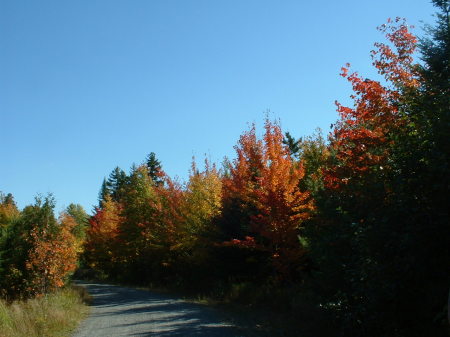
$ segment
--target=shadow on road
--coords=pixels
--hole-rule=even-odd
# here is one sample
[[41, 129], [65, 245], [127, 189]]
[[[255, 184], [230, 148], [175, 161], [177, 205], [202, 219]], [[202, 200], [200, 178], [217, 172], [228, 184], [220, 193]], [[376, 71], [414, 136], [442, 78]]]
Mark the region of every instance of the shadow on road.
[[241, 330], [224, 320], [213, 309], [197, 304], [189, 303], [169, 296], [146, 291], [104, 284], [97, 284], [82, 282], [76, 283], [85, 287], [93, 299], [91, 306], [91, 315], [82, 325], [74, 337], [91, 337], [138, 336], [142, 337], [153, 336], [157, 337], [180, 336], [210, 336], [215, 337], [246, 336]]

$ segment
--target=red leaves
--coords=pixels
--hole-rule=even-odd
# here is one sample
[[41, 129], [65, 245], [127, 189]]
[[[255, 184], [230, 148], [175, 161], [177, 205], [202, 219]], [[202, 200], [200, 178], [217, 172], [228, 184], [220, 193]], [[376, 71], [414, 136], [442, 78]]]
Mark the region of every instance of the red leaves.
[[255, 241], [254, 237], [248, 236], [246, 236], [244, 240], [233, 239], [229, 241], [224, 242], [223, 245], [224, 246], [237, 246], [243, 248], [256, 248], [258, 247]]
[[327, 170], [325, 176], [325, 183], [328, 188], [336, 189], [347, 184], [349, 180], [357, 178], [374, 167], [387, 166], [388, 154], [387, 148], [390, 144], [389, 134], [395, 132], [403, 123], [398, 117], [399, 100], [403, 91], [417, 88], [419, 77], [412, 63], [412, 54], [416, 48], [417, 39], [409, 32], [408, 27], [402, 19], [396, 18], [395, 25], [383, 25], [379, 28], [393, 45], [394, 49], [383, 43], [376, 43], [377, 50], [372, 52], [373, 64], [391, 85], [391, 87], [383, 86], [380, 82], [362, 78], [355, 72], [349, 74], [348, 67], [343, 67], [341, 75], [346, 78], [351, 84], [355, 94], [351, 96], [355, 102], [353, 108], [343, 106], [336, 101], [340, 119], [335, 125], [331, 139], [331, 145], [340, 164]]
[[419, 73], [414, 68], [412, 64], [413, 59], [412, 56], [417, 46], [417, 38], [410, 32], [405, 20], [398, 17], [395, 20], [395, 25], [390, 25], [391, 21], [388, 21], [389, 24], [378, 27], [378, 30], [382, 32], [393, 45], [395, 52], [390, 45], [382, 43], [374, 43], [378, 50], [372, 52], [373, 64], [379, 71], [379, 73], [385, 76], [386, 80], [392, 82], [394, 86], [416, 88], [419, 83]]

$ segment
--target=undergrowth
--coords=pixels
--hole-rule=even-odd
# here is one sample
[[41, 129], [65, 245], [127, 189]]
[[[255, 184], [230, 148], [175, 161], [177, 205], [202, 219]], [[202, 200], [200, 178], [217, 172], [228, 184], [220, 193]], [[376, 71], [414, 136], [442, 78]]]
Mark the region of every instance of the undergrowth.
[[90, 298], [84, 289], [80, 287], [72, 286], [47, 295], [24, 301], [17, 301], [10, 303], [0, 299], [0, 337], [56, 337], [69, 336], [77, 326], [81, 319], [87, 315], [88, 309], [86, 304]]

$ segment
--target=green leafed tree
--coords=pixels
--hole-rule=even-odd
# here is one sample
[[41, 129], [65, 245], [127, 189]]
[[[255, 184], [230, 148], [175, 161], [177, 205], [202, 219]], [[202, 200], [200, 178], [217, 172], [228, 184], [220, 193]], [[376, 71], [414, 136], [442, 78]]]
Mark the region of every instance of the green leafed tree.
[[75, 220], [76, 225], [72, 228], [73, 233], [78, 240], [84, 240], [84, 239], [86, 235], [86, 230], [89, 223], [89, 216], [81, 205], [72, 203], [67, 207], [66, 212], [69, 215]]

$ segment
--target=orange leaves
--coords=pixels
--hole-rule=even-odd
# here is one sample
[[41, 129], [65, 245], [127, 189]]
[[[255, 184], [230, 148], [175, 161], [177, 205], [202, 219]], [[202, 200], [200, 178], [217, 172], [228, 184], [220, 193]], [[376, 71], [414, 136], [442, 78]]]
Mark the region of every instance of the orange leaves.
[[96, 212], [89, 221], [90, 225], [87, 232], [87, 240], [85, 244], [85, 250], [88, 264], [92, 266], [96, 265], [106, 269], [111, 267], [111, 264], [115, 258], [114, 248], [117, 244], [117, 238], [119, 231], [119, 226], [122, 220], [120, 213], [121, 211], [120, 205], [116, 201], [112, 200], [111, 196], [107, 195], [102, 203], [102, 209], [96, 209]]
[[345, 67], [341, 67], [341, 73], [340, 75], [345, 78], [346, 77], [348, 76], [348, 71], [350, 67], [350, 63], [346, 63]]
[[325, 180], [327, 187], [334, 189], [347, 184], [349, 180], [357, 179], [371, 168], [387, 166], [388, 156], [387, 148], [391, 145], [390, 134], [396, 132], [402, 125], [402, 120], [397, 116], [402, 92], [417, 88], [419, 78], [412, 61], [412, 54], [415, 49], [417, 40], [409, 31], [403, 19], [397, 18], [394, 25], [388, 20], [388, 25], [384, 25], [379, 28], [386, 36], [393, 47], [383, 43], [376, 43], [377, 50], [372, 52], [373, 64], [392, 87], [383, 86], [380, 82], [362, 78], [355, 72], [349, 74], [348, 67], [343, 67], [341, 75], [351, 83], [354, 93], [351, 97], [355, 100], [353, 108], [343, 106], [336, 101], [340, 119], [335, 125], [331, 138], [331, 146], [341, 164], [328, 169], [325, 175]]
[[291, 266], [301, 264], [298, 258], [304, 254], [298, 238], [299, 230], [305, 220], [310, 218], [314, 205], [309, 193], [300, 189], [299, 185], [305, 174], [303, 164], [292, 159], [288, 146], [283, 144], [283, 135], [279, 125], [266, 120], [264, 137], [258, 139], [254, 125], [240, 137], [236, 150], [236, 158], [232, 163], [226, 162], [225, 172], [221, 172], [207, 162], [203, 171], [199, 171], [194, 163], [187, 184], [181, 184], [165, 175], [159, 176], [161, 183], [156, 183], [148, 177], [148, 170], [145, 166], [135, 167], [122, 186], [119, 200], [114, 201], [106, 194], [101, 207], [91, 219], [86, 248], [89, 263], [109, 275], [124, 270], [135, 272], [146, 271], [149, 276], [169, 273], [176, 264], [188, 261], [194, 265], [198, 263], [195, 259], [206, 261], [210, 259], [209, 254], [217, 242], [222, 242], [222, 246], [234, 246], [251, 248], [266, 257], [270, 256], [277, 272], [287, 278], [293, 270]]
[[241, 136], [238, 146], [236, 146], [237, 158], [233, 163], [230, 169], [231, 175], [224, 180], [224, 190], [225, 206], [228, 198], [234, 198], [242, 201], [241, 207], [250, 214], [249, 223], [250, 232], [255, 233], [255, 237], [247, 235], [244, 240], [235, 238], [225, 243], [227, 245], [236, 245], [242, 247], [263, 249], [269, 251], [274, 258], [274, 267], [287, 278], [290, 270], [282, 270], [281, 266], [289, 266], [293, 261], [297, 261], [302, 252], [298, 238], [299, 229], [304, 221], [308, 219], [314, 207], [309, 193], [300, 190], [299, 184], [304, 175], [304, 169], [302, 163], [296, 162], [291, 158], [289, 150], [283, 143], [283, 135], [278, 124], [266, 120], [263, 140], [257, 140], [254, 126]]
[[[183, 220], [182, 215], [182, 210], [184, 199], [184, 194], [180, 184], [166, 176], [165, 178], [166, 186], [159, 186], [155, 189], [156, 195], [156, 199], [160, 206], [155, 214], [154, 222], [159, 222], [159, 243], [169, 247], [177, 244], [181, 224]], [[153, 235], [151, 226], [148, 233], [155, 238]]]
[[64, 285], [64, 282], [68, 275], [75, 270], [77, 261], [77, 246], [76, 239], [72, 232], [76, 224], [75, 220], [67, 214], [63, 214], [60, 219], [60, 223], [56, 232], [50, 228], [39, 229], [36, 227], [31, 230], [29, 239], [31, 246], [28, 259], [26, 263], [26, 268], [31, 272], [30, 287], [29, 289], [34, 295], [46, 293]]
[[252, 125], [251, 129], [243, 134], [240, 138], [238, 144], [235, 148], [237, 156], [230, 168], [230, 178], [225, 178], [223, 183], [224, 185], [224, 193], [227, 195], [232, 195], [241, 197], [244, 202], [249, 202], [251, 197], [251, 191], [259, 185], [259, 178], [261, 175], [263, 168], [263, 153], [262, 151], [263, 145], [261, 141], [257, 139], [255, 125]]
[[118, 230], [118, 226], [121, 220], [120, 215], [120, 205], [116, 202], [112, 200], [110, 196], [106, 196], [103, 205], [102, 209], [98, 209], [95, 214], [90, 220], [91, 226], [88, 233], [91, 238], [95, 237], [99, 240], [103, 240], [107, 241], [113, 239], [117, 236]]
[[382, 43], [374, 43], [378, 50], [371, 52], [374, 60], [373, 64], [386, 79], [398, 87], [409, 87], [414, 88], [418, 86], [419, 82], [419, 75], [412, 65], [413, 60], [412, 56], [417, 46], [417, 38], [410, 32], [405, 20], [397, 17], [393, 25], [390, 19], [386, 25], [379, 26], [378, 30], [385, 34], [386, 38], [393, 44], [395, 51], [389, 45]]
[[223, 243], [224, 246], [236, 246], [248, 248], [260, 248], [255, 241], [254, 237], [248, 236], [246, 236], [244, 240], [233, 239], [229, 241]]

